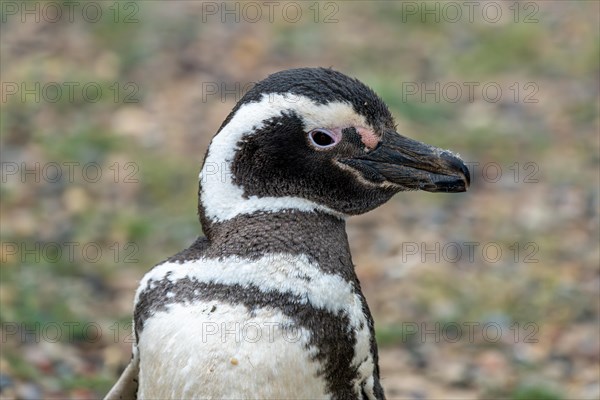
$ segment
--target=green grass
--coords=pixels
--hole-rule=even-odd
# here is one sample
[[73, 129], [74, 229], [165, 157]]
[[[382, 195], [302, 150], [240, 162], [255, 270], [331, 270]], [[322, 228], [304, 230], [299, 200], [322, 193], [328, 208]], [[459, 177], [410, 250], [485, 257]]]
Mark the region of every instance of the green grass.
[[552, 388], [540, 385], [524, 386], [518, 388], [511, 396], [511, 400], [563, 400], [564, 398]]

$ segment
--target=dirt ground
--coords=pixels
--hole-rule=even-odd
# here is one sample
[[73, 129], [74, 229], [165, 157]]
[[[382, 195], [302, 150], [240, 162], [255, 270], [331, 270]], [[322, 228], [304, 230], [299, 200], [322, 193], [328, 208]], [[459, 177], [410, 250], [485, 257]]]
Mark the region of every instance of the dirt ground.
[[130, 358], [132, 301], [139, 279], [155, 264], [190, 244], [202, 232], [196, 216], [197, 175], [210, 139], [244, 91], [271, 72], [298, 66], [330, 66], [367, 83], [388, 103], [402, 134], [462, 154], [474, 180], [465, 194], [400, 193], [378, 210], [349, 219], [347, 228], [357, 272], [375, 318], [384, 388], [389, 399], [600, 399], [600, 193], [600, 77], [600, 3], [560, 1], [470, 2], [253, 2], [144, 1], [134, 2], [1, 2], [0, 16], [1, 146], [0, 300], [1, 310], [0, 399], [90, 399], [104, 396]]

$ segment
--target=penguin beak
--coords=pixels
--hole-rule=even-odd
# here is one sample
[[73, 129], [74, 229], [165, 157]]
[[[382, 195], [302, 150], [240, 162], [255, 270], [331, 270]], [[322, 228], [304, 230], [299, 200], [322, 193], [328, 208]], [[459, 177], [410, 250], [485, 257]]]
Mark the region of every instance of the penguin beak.
[[340, 162], [360, 171], [365, 179], [378, 183], [389, 183], [400, 187], [404, 190], [418, 189], [430, 192], [465, 192], [470, 184], [470, 174], [468, 169], [460, 158], [449, 151], [440, 149], [400, 135], [392, 130], [384, 133], [383, 137], [375, 149], [371, 150], [368, 154], [355, 158], [339, 160]]

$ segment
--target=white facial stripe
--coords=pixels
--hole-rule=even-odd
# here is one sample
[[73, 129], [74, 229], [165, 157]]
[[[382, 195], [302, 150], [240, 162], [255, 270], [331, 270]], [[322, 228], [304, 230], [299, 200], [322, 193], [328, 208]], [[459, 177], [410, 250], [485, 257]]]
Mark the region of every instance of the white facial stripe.
[[343, 215], [329, 208], [299, 197], [263, 197], [251, 196], [247, 200], [243, 196], [243, 188], [234, 184], [232, 180], [231, 164], [235, 156], [237, 144], [242, 138], [263, 127], [264, 121], [280, 116], [282, 112], [291, 110], [301, 117], [307, 131], [317, 128], [334, 128], [339, 125], [368, 127], [363, 116], [356, 113], [350, 104], [341, 102], [334, 102], [324, 105], [315, 103], [307, 97], [293, 95], [272, 94], [264, 95], [261, 101], [242, 105], [231, 120], [213, 139], [203, 168], [200, 174], [202, 203], [208, 218], [216, 222], [228, 220], [238, 215], [252, 213], [258, 211], [276, 212], [286, 209], [294, 209], [307, 212], [321, 211], [343, 217]]
[[402, 191], [407, 191], [414, 190], [416, 189], [407, 188], [403, 186], [386, 180], [380, 183], [374, 182], [364, 178], [361, 173], [357, 170], [346, 164], [339, 162], [335, 162], [339, 168], [347, 171], [354, 175], [355, 179], [363, 185], [372, 187], [377, 188], [401, 188]]
[[[286, 99], [283, 105], [289, 109], [296, 111], [297, 115], [301, 117], [307, 131], [317, 128], [333, 128], [342, 126], [347, 127], [364, 127], [368, 126], [365, 119], [362, 115], [356, 113], [353, 108], [349, 103], [339, 102], [332, 102], [325, 105], [315, 103], [307, 97], [301, 96], [292, 96], [292, 100]], [[268, 99], [272, 99], [269, 95]]]

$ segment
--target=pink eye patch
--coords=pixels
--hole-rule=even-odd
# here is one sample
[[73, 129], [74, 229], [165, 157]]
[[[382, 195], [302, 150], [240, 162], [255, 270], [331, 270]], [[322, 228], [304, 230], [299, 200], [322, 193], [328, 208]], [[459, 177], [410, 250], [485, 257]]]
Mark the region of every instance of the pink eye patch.
[[355, 128], [360, 136], [363, 143], [367, 148], [372, 149], [376, 148], [380, 140], [380, 139], [372, 130], [365, 128], [361, 127], [357, 127]]

